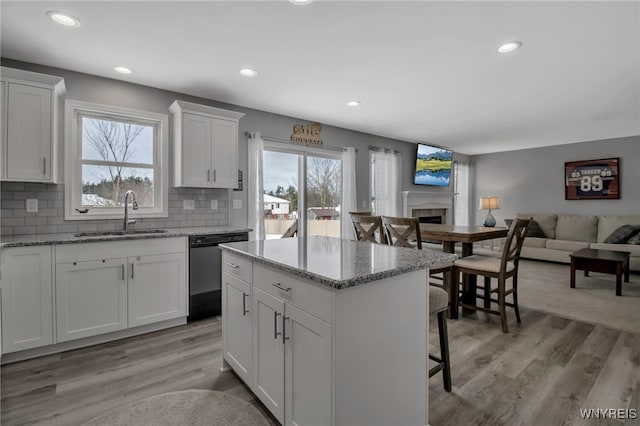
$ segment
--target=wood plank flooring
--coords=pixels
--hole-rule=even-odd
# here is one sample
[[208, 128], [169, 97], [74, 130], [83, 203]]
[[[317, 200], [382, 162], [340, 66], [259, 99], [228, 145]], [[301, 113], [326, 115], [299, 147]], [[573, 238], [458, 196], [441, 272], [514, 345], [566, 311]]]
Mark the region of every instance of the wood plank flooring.
[[[511, 314], [510, 334], [502, 334], [498, 317], [473, 314], [448, 322], [451, 352], [453, 389], [451, 393], [443, 391], [440, 373], [429, 381], [431, 425], [640, 425], [640, 420], [581, 420], [579, 408], [640, 408], [640, 334], [627, 333], [523, 309], [521, 327], [517, 326]], [[1, 425], [78, 425], [104, 411], [132, 401], [169, 391], [191, 388], [220, 390], [250, 401], [264, 412], [264, 408], [232, 372], [218, 373], [221, 362], [221, 323], [218, 317], [146, 335], [8, 365], [2, 367]], [[431, 321], [430, 351], [436, 352], [437, 338], [436, 322]], [[273, 425], [275, 420], [267, 414]]]

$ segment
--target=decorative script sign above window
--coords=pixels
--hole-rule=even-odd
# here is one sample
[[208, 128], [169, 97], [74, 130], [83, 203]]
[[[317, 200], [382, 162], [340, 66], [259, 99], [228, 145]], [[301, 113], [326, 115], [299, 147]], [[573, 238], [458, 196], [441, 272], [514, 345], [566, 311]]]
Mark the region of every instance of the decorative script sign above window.
[[323, 143], [320, 137], [321, 125], [319, 124], [302, 125], [298, 124], [293, 126], [293, 133], [291, 136], [291, 142], [295, 143], [311, 145], [322, 145]]

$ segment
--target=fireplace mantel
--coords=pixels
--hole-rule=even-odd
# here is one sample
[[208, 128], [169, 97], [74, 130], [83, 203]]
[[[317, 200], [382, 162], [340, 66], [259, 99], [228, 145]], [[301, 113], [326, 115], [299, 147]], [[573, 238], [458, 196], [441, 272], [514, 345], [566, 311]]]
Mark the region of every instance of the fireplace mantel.
[[453, 198], [454, 196], [452, 192], [418, 191], [402, 191], [402, 216], [407, 217], [412, 216], [412, 209], [446, 209], [446, 223], [453, 223]]

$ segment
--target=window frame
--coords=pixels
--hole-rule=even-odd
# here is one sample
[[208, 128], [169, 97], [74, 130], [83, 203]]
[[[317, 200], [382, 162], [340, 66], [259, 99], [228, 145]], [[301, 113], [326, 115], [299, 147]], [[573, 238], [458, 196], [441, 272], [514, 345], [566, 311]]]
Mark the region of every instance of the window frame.
[[[119, 219], [123, 217], [124, 211], [123, 207], [100, 207], [90, 208], [87, 213], [80, 213], [75, 209], [82, 209], [82, 125], [81, 121], [83, 116], [116, 120], [124, 122], [154, 126], [153, 156], [154, 188], [154, 207], [140, 207], [133, 215], [138, 218], [153, 218], [168, 217], [168, 187], [169, 183], [168, 168], [168, 140], [169, 136], [168, 123], [168, 114], [163, 114], [115, 106], [98, 104], [73, 100], [66, 100], [65, 105], [65, 202], [65, 220], [88, 220]], [[134, 167], [137, 163], [131, 163]]]

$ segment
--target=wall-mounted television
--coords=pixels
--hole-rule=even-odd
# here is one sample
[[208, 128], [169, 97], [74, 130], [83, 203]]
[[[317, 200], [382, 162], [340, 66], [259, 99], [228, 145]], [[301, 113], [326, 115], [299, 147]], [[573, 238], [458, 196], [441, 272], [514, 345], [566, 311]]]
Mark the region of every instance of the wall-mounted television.
[[414, 181], [414, 185], [449, 186], [450, 182], [453, 156], [453, 152], [449, 150], [423, 144], [417, 144], [416, 164], [415, 168]]

